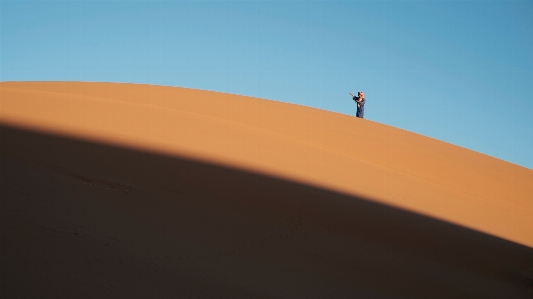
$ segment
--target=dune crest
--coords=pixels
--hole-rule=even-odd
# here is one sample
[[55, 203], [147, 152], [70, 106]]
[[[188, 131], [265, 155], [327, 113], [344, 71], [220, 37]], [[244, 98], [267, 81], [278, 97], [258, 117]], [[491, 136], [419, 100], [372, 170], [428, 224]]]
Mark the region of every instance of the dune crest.
[[307, 107], [241, 96], [180, 88], [130, 84], [51, 82], [4, 83], [0, 83], [1, 101], [0, 121], [5, 124], [144, 149], [169, 154], [173, 154], [279, 177], [353, 195], [372, 198], [379, 202], [434, 217], [529, 246], [533, 248], [533, 235], [530, 230], [533, 225], [533, 171], [484, 155], [419, 135], [370, 121]]
[[248, 97], [171, 87], [108, 83], [40, 82], [10, 83], [0, 83], [0, 248], [0, 294], [7, 298], [177, 298], [530, 298], [533, 293], [533, 266], [532, 205], [533, 171], [416, 134], [370, 121], [311, 108]]

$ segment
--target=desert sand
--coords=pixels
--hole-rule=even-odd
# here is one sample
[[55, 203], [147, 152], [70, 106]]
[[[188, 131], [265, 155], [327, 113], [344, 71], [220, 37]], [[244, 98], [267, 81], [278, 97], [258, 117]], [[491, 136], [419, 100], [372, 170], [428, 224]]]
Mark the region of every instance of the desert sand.
[[1, 82], [0, 92], [1, 292], [7, 298], [441, 298], [532, 298], [533, 290], [533, 171], [498, 159], [400, 129], [338, 113], [257, 98], [190, 89], [136, 84], [59, 82]]

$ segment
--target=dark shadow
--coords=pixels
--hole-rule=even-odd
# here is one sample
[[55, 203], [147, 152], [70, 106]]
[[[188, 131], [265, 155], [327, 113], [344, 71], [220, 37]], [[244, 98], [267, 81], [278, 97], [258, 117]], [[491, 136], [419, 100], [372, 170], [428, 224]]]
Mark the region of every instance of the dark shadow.
[[196, 161], [2, 126], [0, 130], [1, 172], [1, 298], [363, 298], [533, 298], [533, 249], [455, 225], [351, 196], [276, 178]]

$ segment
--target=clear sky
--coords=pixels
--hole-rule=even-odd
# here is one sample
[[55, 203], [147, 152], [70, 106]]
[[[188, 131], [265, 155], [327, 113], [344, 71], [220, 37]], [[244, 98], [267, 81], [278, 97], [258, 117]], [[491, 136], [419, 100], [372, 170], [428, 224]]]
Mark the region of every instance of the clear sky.
[[98, 81], [144, 83], [203, 89], [257, 97], [304, 105], [355, 116], [356, 107], [347, 92], [363, 91], [366, 97], [365, 118], [448, 142], [533, 169], [533, 1], [64, 1], [6, 1], [0, 0], [0, 81]]

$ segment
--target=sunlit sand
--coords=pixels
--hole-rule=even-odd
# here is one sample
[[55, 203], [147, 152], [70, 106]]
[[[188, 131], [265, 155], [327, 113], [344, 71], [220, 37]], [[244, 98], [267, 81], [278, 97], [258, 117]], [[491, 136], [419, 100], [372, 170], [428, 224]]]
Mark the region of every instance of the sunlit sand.
[[[365, 119], [302, 106], [230, 94], [171, 87], [110, 83], [38, 82], [0, 82], [0, 107], [3, 211], [2, 238], [4, 268], [15, 272], [4, 280], [17, 287], [2, 287], [10, 294], [59, 294], [92, 296], [127, 295], [135, 297], [157, 297], [180, 293], [190, 297], [267, 298], [305, 298], [350, 295], [362, 298], [453, 298], [513, 295], [507, 298], [528, 298], [533, 288], [533, 171], [476, 152]], [[34, 286], [22, 291], [25, 281]]]

